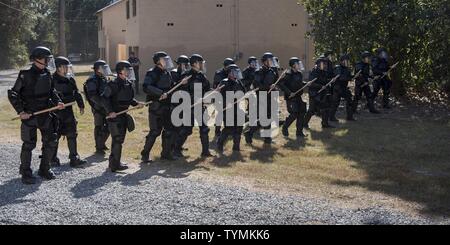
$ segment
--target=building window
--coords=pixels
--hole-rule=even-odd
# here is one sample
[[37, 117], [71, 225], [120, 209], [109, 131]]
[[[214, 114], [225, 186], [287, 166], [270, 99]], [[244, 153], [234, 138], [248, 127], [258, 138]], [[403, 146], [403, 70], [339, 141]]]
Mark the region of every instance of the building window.
[[130, 19], [130, 3], [128, 0], [126, 3], [126, 18], [129, 19]]
[[133, 16], [134, 18], [137, 14], [137, 0], [132, 0], [132, 8], [133, 12], [132, 10], [133, 14]]

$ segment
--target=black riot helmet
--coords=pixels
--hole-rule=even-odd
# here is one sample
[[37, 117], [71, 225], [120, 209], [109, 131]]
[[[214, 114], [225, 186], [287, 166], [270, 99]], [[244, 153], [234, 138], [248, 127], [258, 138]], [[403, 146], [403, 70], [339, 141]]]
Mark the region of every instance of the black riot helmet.
[[178, 65], [183, 64], [189, 64], [189, 59], [186, 55], [183, 55], [179, 56], [176, 62]]
[[30, 60], [33, 61], [37, 59], [51, 58], [52, 56], [52, 52], [48, 48], [41, 46], [40, 46], [33, 49], [30, 56]]
[[205, 61], [203, 57], [202, 56], [198, 54], [195, 54], [191, 56], [190, 59], [190, 64], [192, 65], [198, 62], [203, 62]]
[[[43, 66], [44, 66], [53, 72], [56, 68], [55, 62], [52, 53], [48, 48], [41, 46], [40, 46], [33, 49], [30, 55], [30, 61], [36, 62]], [[45, 63], [43, 63], [37, 60], [42, 60], [40, 59], [45, 59]]]
[[342, 54], [339, 59], [339, 60], [341, 64], [342, 65], [346, 67], [349, 67], [350, 65], [350, 56], [347, 54]]
[[75, 77], [75, 73], [72, 65], [69, 59], [65, 57], [61, 56], [56, 58], [55, 59], [55, 65], [57, 69], [58, 72], [61, 72], [60, 76], [61, 75], [62, 75], [68, 78], [73, 78]]
[[329, 59], [323, 55], [321, 56], [316, 60], [316, 64], [319, 69], [323, 71], [326, 71], [328, 67], [327, 67]]
[[99, 60], [94, 63], [93, 68], [96, 73], [98, 72], [99, 73], [103, 76], [112, 76], [113, 74], [110, 67], [106, 62], [106, 61], [103, 60]]
[[380, 58], [385, 59], [387, 60], [388, 58], [388, 53], [386, 48], [382, 47], [380, 49], [379, 47], [376, 51], [377, 56]]
[[262, 56], [261, 61], [264, 63], [269, 62], [268, 65], [268, 66], [272, 68], [276, 68], [279, 67], [277, 60], [273, 54], [269, 52], [266, 53]]
[[195, 54], [190, 57], [190, 64], [192, 68], [196, 66], [193, 66], [197, 63], [200, 63], [200, 67], [198, 67], [200, 72], [205, 73], [207, 72], [206, 66], [206, 62], [202, 56], [198, 54]]
[[[305, 68], [302, 61], [297, 57], [291, 57], [289, 61], [289, 65], [290, 67], [295, 69], [300, 72], [300, 71], [304, 71], [305, 69]], [[294, 66], [299, 65], [296, 67]]]
[[362, 52], [361, 56], [363, 61], [366, 63], [370, 63], [370, 59], [372, 56], [372, 55], [369, 51], [366, 51]]
[[234, 80], [241, 80], [243, 79], [243, 75], [240, 69], [237, 65], [233, 64], [232, 63], [229, 67], [228, 65], [228, 78]]
[[235, 64], [235, 61], [231, 58], [226, 58], [223, 63], [223, 66], [226, 68], [230, 66], [231, 65]]
[[[116, 65], [116, 71], [117, 75], [121, 74], [125, 75], [128, 80], [135, 81], [136, 79], [135, 75], [134, 70], [130, 62], [123, 60], [125, 61], [119, 61]], [[122, 73], [125, 72], [125, 74]]]
[[55, 62], [56, 68], [58, 68], [62, 66], [67, 66], [71, 65], [71, 63], [68, 58], [62, 56], [58, 56], [60, 57], [55, 58]]
[[160, 65], [164, 68], [162, 69], [170, 70], [174, 68], [175, 67], [171, 58], [166, 52], [161, 51], [156, 53], [155, 53], [153, 57], [153, 60], [156, 65]]

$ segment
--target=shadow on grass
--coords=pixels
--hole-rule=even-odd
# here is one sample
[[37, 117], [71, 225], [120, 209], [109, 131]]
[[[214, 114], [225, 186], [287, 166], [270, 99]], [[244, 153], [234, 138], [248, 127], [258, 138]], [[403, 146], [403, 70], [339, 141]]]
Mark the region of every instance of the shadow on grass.
[[[337, 179], [332, 184], [346, 187], [353, 186], [363, 187], [371, 191], [383, 193], [423, 205], [421, 213], [435, 215], [450, 215], [450, 125], [440, 122], [425, 122], [398, 120], [393, 115], [388, 118], [373, 120], [364, 118], [357, 123], [345, 124], [336, 130], [323, 132], [311, 131], [312, 139], [322, 141], [329, 153], [341, 155], [355, 162], [355, 167], [364, 171], [368, 177], [363, 181], [344, 181]], [[343, 133], [333, 135], [340, 130], [344, 130]]]

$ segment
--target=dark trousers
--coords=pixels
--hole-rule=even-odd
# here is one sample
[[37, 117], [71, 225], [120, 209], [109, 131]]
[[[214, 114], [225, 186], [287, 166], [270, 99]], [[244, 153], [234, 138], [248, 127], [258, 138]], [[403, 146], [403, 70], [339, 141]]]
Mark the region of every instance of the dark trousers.
[[322, 92], [320, 95], [310, 94], [309, 101], [309, 108], [305, 116], [304, 122], [306, 127], [306, 125], [308, 125], [313, 115], [317, 114], [317, 112], [320, 116], [322, 120], [322, 126], [328, 126], [329, 124], [329, 119], [331, 104], [331, 95], [327, 94], [326, 92]]
[[106, 147], [106, 142], [110, 135], [110, 133], [107, 122], [106, 117], [104, 113], [93, 110], [94, 122], [94, 126], [95, 126], [94, 130], [94, 134], [96, 149], [99, 150], [104, 150], [108, 147]]
[[217, 146], [217, 147], [219, 151], [223, 151], [224, 145], [227, 140], [231, 135], [233, 139], [233, 150], [238, 151], [240, 150], [240, 145], [243, 128], [244, 127], [234, 126], [225, 126], [221, 133], [221, 134], [218, 139]]
[[53, 159], [57, 159], [57, 156], [60, 138], [64, 135], [67, 139], [67, 141], [69, 152], [69, 160], [77, 160], [79, 157], [77, 149], [77, 135], [78, 137], [77, 128], [77, 122], [75, 117], [73, 111], [72, 107], [71, 107], [57, 113], [59, 124], [57, 135], [57, 143]]
[[391, 94], [392, 82], [390, 79], [386, 78], [378, 80], [376, 80], [374, 84], [374, 89], [373, 100], [375, 101], [381, 89], [382, 89], [383, 93], [383, 105], [384, 107], [388, 107], [389, 106], [390, 94]]
[[347, 119], [349, 119], [353, 118], [353, 97], [351, 92], [346, 86], [345, 88], [341, 88], [333, 90], [332, 102], [332, 106], [330, 114], [330, 118], [335, 118], [338, 109], [342, 99], [345, 99], [346, 103], [346, 107]]
[[292, 99], [288, 99], [287, 102], [287, 107], [289, 114], [283, 126], [283, 129], [287, 131], [290, 126], [295, 122], [296, 122], [297, 136], [303, 134], [303, 124], [307, 109], [306, 110], [307, 106], [305, 102], [303, 102], [301, 98], [296, 98]]
[[[191, 120], [192, 126], [184, 126], [180, 127], [180, 131], [178, 137], [178, 138], [175, 143], [175, 149], [181, 149], [186, 142], [189, 136], [192, 135], [194, 126], [194, 110], [192, 110], [191, 115]], [[210, 130], [208, 126], [204, 124], [203, 124], [199, 127], [200, 135], [200, 139], [202, 147], [202, 153], [209, 153], [209, 134]], [[203, 109], [202, 113], [204, 113], [206, 109]]]
[[[267, 126], [263, 127], [261, 126], [259, 121], [258, 121], [257, 126], [251, 126], [249, 131], [246, 134], [246, 138], [248, 143], [250, 143], [251, 142], [253, 138], [255, 133], [262, 128], [268, 130], [272, 127], [271, 126]], [[267, 109], [267, 118], [271, 118], [271, 95], [269, 94], [267, 94], [267, 104], [265, 105]], [[257, 97], [257, 107], [258, 119], [261, 117], [261, 114], [259, 106], [261, 104], [262, 100], [261, 101], [262, 98], [260, 94], [258, 92]], [[265, 143], [269, 143], [273, 141], [272, 140], [269, 136], [268, 138], [264, 138]]]
[[162, 156], [168, 156], [172, 154], [173, 148], [173, 143], [175, 135], [175, 130], [172, 124], [171, 119], [171, 110], [170, 106], [163, 106], [158, 109], [149, 111], [149, 125], [150, 131], [146, 138], [145, 146], [142, 152], [142, 156], [148, 156], [150, 153], [155, 143], [157, 138], [162, 135]]
[[362, 98], [363, 93], [367, 101], [367, 106], [371, 112], [374, 112], [375, 110], [374, 102], [372, 93], [369, 85], [362, 87], [360, 83], [359, 85], [357, 82], [355, 89], [355, 93], [353, 105], [353, 112], [356, 112], [359, 104], [359, 102]]
[[44, 172], [50, 170], [50, 162], [55, 152], [56, 147], [57, 143], [57, 121], [55, 117], [49, 114], [43, 114], [22, 122], [21, 127], [21, 138], [23, 142], [22, 146], [20, 160], [21, 158], [20, 173], [22, 175], [31, 176], [32, 172], [31, 165], [32, 155], [32, 151], [36, 148], [37, 138], [37, 130], [39, 130], [41, 134], [42, 138], [42, 156], [40, 164], [40, 171]]
[[122, 150], [123, 143], [124, 143], [127, 131], [127, 117], [125, 114], [117, 117], [118, 118], [108, 120], [108, 124], [109, 130], [111, 134], [112, 140], [111, 153], [109, 159], [109, 164], [110, 168], [115, 168], [119, 166], [120, 166], [121, 162]]

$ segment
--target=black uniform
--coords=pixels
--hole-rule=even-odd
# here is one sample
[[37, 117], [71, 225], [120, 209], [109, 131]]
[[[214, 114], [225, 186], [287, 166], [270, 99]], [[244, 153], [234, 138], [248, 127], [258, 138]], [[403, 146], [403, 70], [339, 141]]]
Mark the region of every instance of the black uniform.
[[370, 64], [365, 63], [361, 61], [361, 62], [357, 63], [355, 67], [355, 74], [362, 70], [361, 74], [356, 80], [355, 95], [353, 105], [353, 112], [356, 112], [360, 100], [361, 100], [363, 94], [363, 92], [365, 96], [367, 101], [367, 105], [371, 113], [375, 113], [379, 112], [375, 109], [373, 101], [373, 95], [371, 91], [370, 86], [369, 79], [373, 78], [373, 75], [371, 73], [371, 69]]
[[256, 69], [249, 66], [242, 72], [243, 77], [242, 82], [245, 87], [245, 91], [250, 91], [252, 85], [254, 84], [255, 80], [256, 73]]
[[[181, 89], [187, 92], [191, 95], [192, 106], [195, 102], [194, 93], [194, 84], [202, 84], [202, 99], [206, 93], [211, 90], [210, 83], [204, 74], [196, 71], [193, 68], [182, 77], [186, 77], [193, 76], [188, 80], [188, 84], [182, 86]], [[194, 108], [192, 108], [191, 113], [191, 126], [184, 126], [181, 128], [180, 137], [175, 144], [176, 144], [175, 149], [181, 149], [185, 143], [187, 139], [193, 132], [193, 128], [195, 117], [194, 112]], [[206, 156], [210, 156], [209, 147], [209, 127], [204, 123], [199, 122], [200, 138], [202, 146], [202, 155]], [[206, 112], [206, 108], [202, 108], [202, 113]]]
[[[118, 78], [113, 81], [109, 82], [105, 88], [102, 97], [104, 107], [108, 115], [113, 112], [117, 113], [126, 110], [131, 106], [138, 106], [138, 103], [133, 96], [135, 96], [132, 82]], [[107, 119], [109, 130], [111, 133], [112, 141], [111, 154], [109, 158], [109, 166], [113, 171], [121, 166], [122, 145], [125, 139], [127, 130], [130, 128], [130, 124], [132, 119], [130, 115], [126, 114], [122, 114], [113, 119]]]
[[[215, 72], [214, 80], [213, 85], [213, 89], [218, 89], [216, 88], [221, 87], [219, 85], [222, 81], [228, 77], [228, 74], [225, 68], [223, 68]], [[220, 137], [222, 126], [216, 126], [215, 129], [215, 134], [216, 138]]]
[[172, 105], [170, 96], [166, 99], [162, 101], [159, 100], [163, 94], [173, 88], [174, 82], [172, 79], [171, 73], [157, 66], [147, 72], [143, 87], [143, 91], [147, 94], [147, 101], [154, 101], [149, 107], [149, 123], [150, 131], [147, 136], [144, 148], [141, 154], [143, 162], [148, 161], [149, 159], [149, 155], [157, 138], [162, 134], [162, 151], [161, 156], [165, 159], [172, 159], [172, 145], [174, 138], [174, 128], [171, 121]]
[[[15, 110], [18, 114], [25, 112], [30, 114], [53, 107], [62, 102], [55, 90], [51, 74], [47, 69], [41, 70], [34, 65], [28, 70], [24, 70], [20, 71], [18, 78], [12, 89], [8, 91], [8, 98]], [[47, 113], [35, 116], [27, 120], [22, 121], [21, 130], [21, 138], [23, 142], [21, 153], [21, 157], [20, 174], [25, 177], [32, 177], [32, 171], [31, 167], [32, 153], [36, 146], [37, 138], [37, 130], [41, 131], [42, 139], [42, 156], [39, 171], [40, 175], [46, 175], [50, 172], [50, 162], [54, 154], [57, 144], [57, 120], [54, 114]]]
[[[383, 107], [388, 108], [389, 106], [389, 99], [391, 91], [392, 83], [388, 76], [384, 76], [384, 78], [375, 80], [374, 84], [374, 88], [373, 99], [375, 100], [378, 95], [380, 90], [382, 89], [383, 91]], [[372, 62], [372, 67], [374, 75], [374, 76], [378, 76], [383, 77], [384, 73], [388, 72], [390, 68], [389, 64], [387, 60], [379, 57], [375, 57]]]
[[[271, 68], [264, 66], [260, 70], [256, 71], [255, 76], [254, 88], [259, 90], [257, 94], [258, 118], [262, 117], [260, 114], [259, 107], [260, 103], [262, 103], [262, 98], [259, 92], [268, 92], [273, 84], [277, 81], [278, 75], [277, 68]], [[254, 133], [256, 133], [260, 127], [250, 127], [250, 129], [245, 135], [247, 143], [251, 144], [253, 139]], [[268, 93], [266, 93], [267, 105], [266, 104], [267, 110], [267, 118], [271, 118], [271, 95]], [[269, 137], [264, 139], [266, 144], [270, 144], [273, 140]], [[270, 126], [264, 128], [266, 129], [270, 129]]]
[[[62, 136], [66, 136], [68, 145], [69, 153], [69, 158], [72, 164], [80, 160], [77, 149], [77, 121], [74, 114], [73, 106], [65, 108], [63, 111], [58, 111], [57, 114], [59, 120], [58, 141]], [[69, 78], [63, 77], [56, 73], [54, 75], [54, 86], [60, 97], [65, 104], [76, 102], [79, 108], [84, 109], [85, 105], [81, 94], [80, 94], [76, 84], [76, 82], [73, 78]], [[54, 160], [57, 164], [59, 161], [57, 158], [57, 145], [55, 153]]]
[[333, 88], [332, 105], [330, 116], [332, 120], [336, 121], [336, 114], [340, 104], [342, 98], [344, 98], [346, 102], [346, 106], [347, 120], [353, 120], [353, 97], [351, 92], [348, 87], [349, 83], [353, 78], [351, 71], [348, 67], [341, 65], [335, 66], [335, 74], [340, 76], [334, 84]]
[[106, 142], [110, 135], [106, 119], [107, 114], [103, 106], [101, 96], [104, 90], [108, 83], [106, 77], [95, 74], [89, 77], [84, 86], [86, 98], [91, 107], [94, 119], [94, 124], [95, 126], [94, 131], [94, 135], [97, 152], [103, 152], [107, 149]]
[[313, 80], [317, 78], [316, 82], [313, 82], [309, 88], [309, 108], [305, 116], [305, 126], [309, 125], [309, 123], [313, 115], [320, 113], [322, 120], [322, 127], [330, 127], [329, 122], [329, 116], [331, 105], [331, 97], [332, 91], [330, 87], [325, 88], [322, 92], [319, 93], [320, 90], [330, 82], [330, 75], [328, 70], [322, 71], [319, 67], [315, 67], [311, 72], [309, 80]]
[[[173, 137], [173, 144], [172, 148], [174, 152], [174, 156], [177, 157], [183, 157], [183, 153], [182, 155], [183, 150], [182, 145], [180, 147], [180, 144], [176, 144], [176, 140], [180, 139], [181, 135], [180, 135], [182, 128], [183, 127], [177, 127], [173, 126], [174, 128], [173, 133], [175, 134]], [[184, 75], [184, 73], [181, 67], [174, 69], [171, 72], [171, 74], [173, 82], [175, 85], [181, 82]], [[174, 108], [180, 104], [173, 104], [173, 108]], [[175, 148], [178, 147], [180, 148]]]
[[304, 136], [303, 131], [303, 122], [307, 109], [307, 104], [303, 101], [302, 96], [304, 93], [303, 91], [297, 94], [295, 97], [291, 98], [290, 99], [291, 95], [295, 93], [305, 86], [307, 84], [303, 80], [303, 76], [301, 72], [297, 71], [291, 69], [291, 71], [286, 73], [285, 77], [280, 81], [279, 86], [284, 93], [285, 98], [289, 115], [283, 127], [283, 134], [288, 137], [288, 129], [295, 120], [296, 122], [297, 131], [296, 136]]
[[[227, 125], [227, 111], [224, 112], [224, 128], [219, 138], [218, 137], [218, 142], [217, 147], [219, 152], [223, 152], [224, 145], [229, 136], [233, 136], [233, 151], [240, 151], [240, 145], [241, 137], [243, 129], [243, 125], [239, 125], [238, 116], [239, 115], [238, 110], [241, 110], [238, 103], [228, 110], [233, 110], [234, 115], [234, 119], [233, 126]], [[237, 92], [241, 91], [245, 93], [245, 89], [244, 85], [241, 81], [237, 80], [236, 81], [228, 79], [224, 79], [219, 85], [225, 87], [220, 91], [223, 97], [224, 103], [223, 109], [225, 109], [228, 102], [232, 98], [228, 98], [227, 92], [230, 91]], [[233, 102], [237, 102], [236, 98]]]

